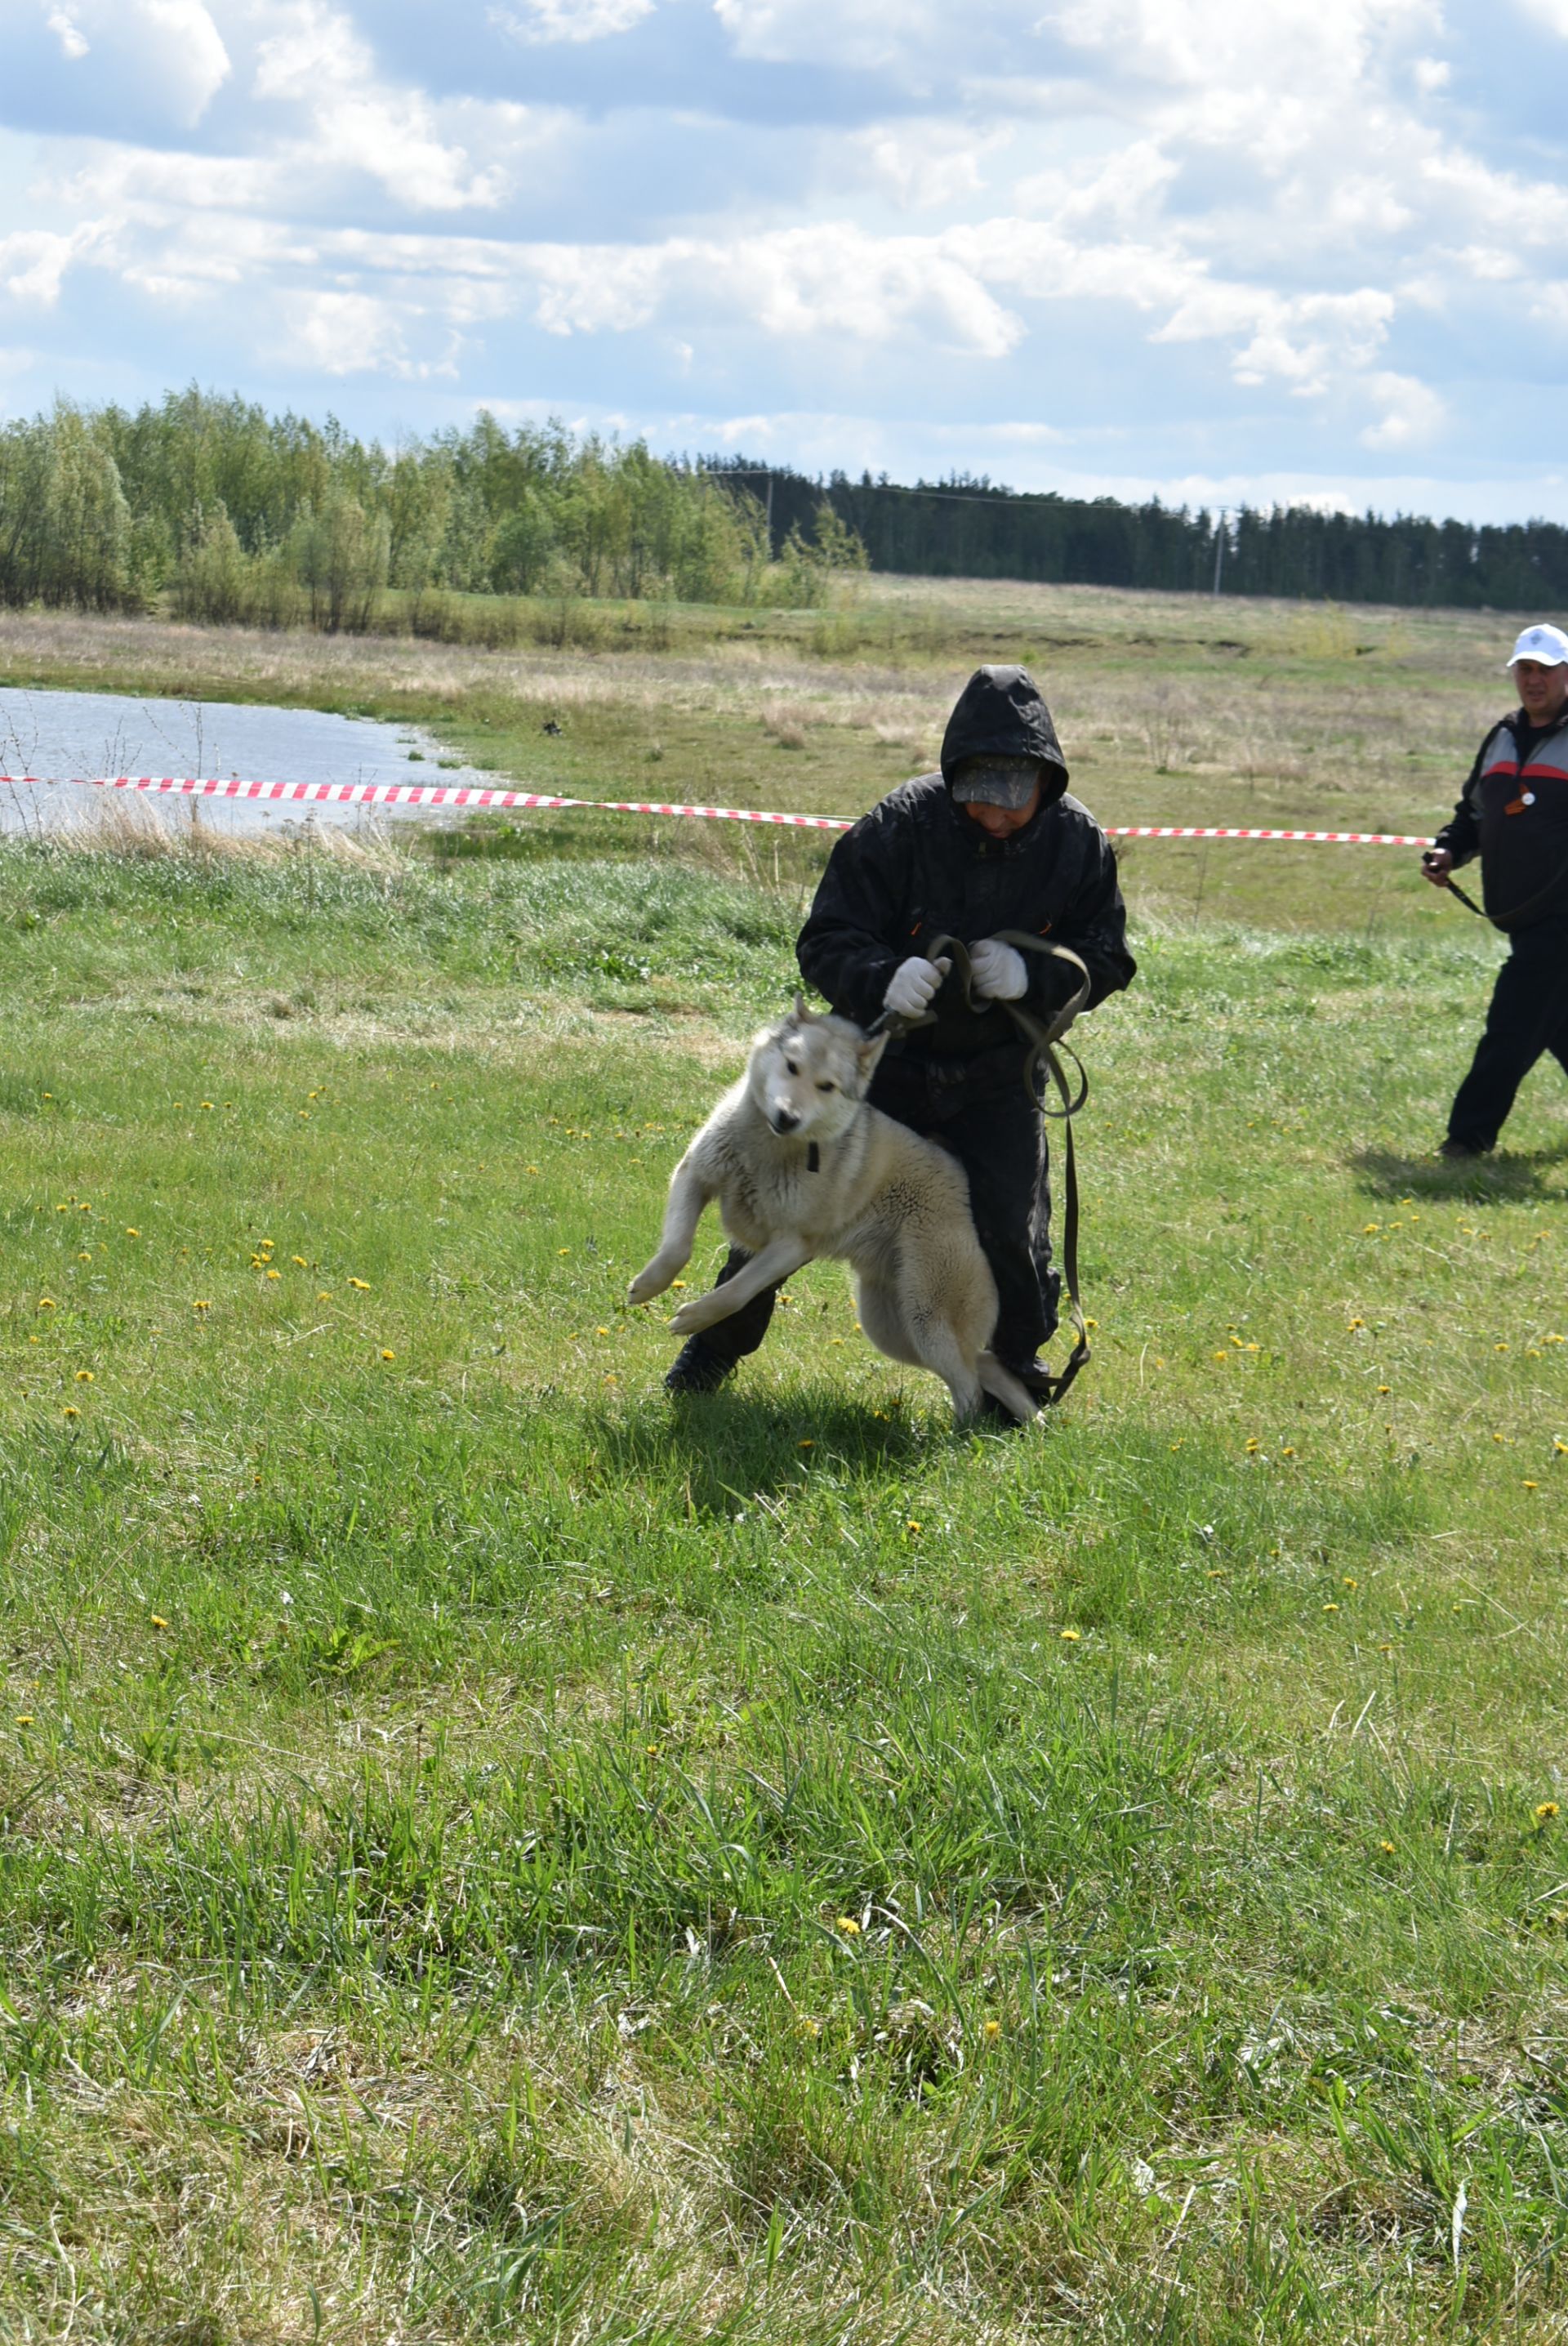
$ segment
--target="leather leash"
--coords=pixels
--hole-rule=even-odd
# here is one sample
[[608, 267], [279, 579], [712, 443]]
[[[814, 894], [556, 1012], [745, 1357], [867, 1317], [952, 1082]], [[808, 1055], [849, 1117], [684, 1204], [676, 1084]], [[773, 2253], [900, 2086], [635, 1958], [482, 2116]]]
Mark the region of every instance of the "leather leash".
[[[1059, 1376], [1050, 1379], [1044, 1405], [1057, 1404], [1092, 1357], [1080, 1294], [1078, 1260], [1080, 1207], [1073, 1121], [1088, 1096], [1088, 1078], [1080, 1058], [1062, 1039], [1089, 995], [1092, 979], [1084, 962], [1068, 948], [1019, 930], [996, 931], [995, 940], [1023, 953], [1032, 953], [1064, 963], [1078, 974], [1078, 984], [1070, 1000], [1047, 1022], [1013, 1002], [997, 1003], [986, 995], [977, 1005], [972, 991], [972, 964], [964, 943], [945, 934], [931, 942], [924, 957], [932, 962], [948, 955], [962, 987], [965, 1005], [972, 1011], [998, 1006], [1006, 1010], [1028, 1048], [1022, 1077], [1032, 1103], [1045, 1120], [1063, 1122], [1065, 1131], [1062, 1265], [1074, 1337], [1074, 1349]], [[902, 1034], [937, 1023], [929, 1009], [911, 1019], [886, 1011], [868, 1031]], [[1056, 1085], [1062, 1106], [1054, 1108], [1046, 1104], [1045, 1080]], [[1064, 1052], [1075, 1069], [1078, 1079], [1075, 1094], [1059, 1055]]]

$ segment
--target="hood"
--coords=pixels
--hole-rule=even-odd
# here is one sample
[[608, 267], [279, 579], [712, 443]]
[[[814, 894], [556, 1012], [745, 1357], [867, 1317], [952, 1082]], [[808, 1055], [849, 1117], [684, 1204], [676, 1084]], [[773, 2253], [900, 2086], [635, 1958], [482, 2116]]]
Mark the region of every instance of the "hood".
[[1031, 756], [1045, 765], [1043, 804], [1060, 798], [1068, 784], [1068, 771], [1048, 709], [1029, 673], [1019, 666], [985, 666], [974, 671], [950, 716], [942, 746], [941, 770], [950, 788], [954, 769], [963, 759], [979, 754]]

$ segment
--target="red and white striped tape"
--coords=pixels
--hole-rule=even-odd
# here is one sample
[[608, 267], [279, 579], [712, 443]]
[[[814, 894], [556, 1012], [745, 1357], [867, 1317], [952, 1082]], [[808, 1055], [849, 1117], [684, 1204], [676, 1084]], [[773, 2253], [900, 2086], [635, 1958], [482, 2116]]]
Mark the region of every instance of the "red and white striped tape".
[[[417, 783], [375, 784], [290, 783], [167, 777], [47, 777], [0, 774], [0, 786], [81, 787], [305, 806], [325, 804], [431, 806], [443, 808], [620, 811], [663, 817], [721, 821], [836, 831], [852, 827], [848, 820], [794, 813], [668, 802], [589, 800], [485, 786]], [[1217, 840], [1426, 848], [1429, 836], [1321, 830], [1201, 825], [1105, 825], [1108, 836], [1127, 839]]]

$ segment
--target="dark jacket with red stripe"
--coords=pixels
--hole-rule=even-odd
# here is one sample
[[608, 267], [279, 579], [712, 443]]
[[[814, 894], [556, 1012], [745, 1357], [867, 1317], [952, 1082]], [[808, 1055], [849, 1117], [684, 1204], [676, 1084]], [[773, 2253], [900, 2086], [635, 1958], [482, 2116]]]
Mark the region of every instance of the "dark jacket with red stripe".
[[1450, 822], [1437, 834], [1435, 845], [1451, 852], [1457, 868], [1481, 855], [1484, 908], [1495, 924], [1505, 931], [1521, 931], [1546, 919], [1568, 920], [1568, 711], [1566, 708], [1554, 725], [1534, 740], [1526, 712], [1520, 709], [1496, 725], [1484, 739]]
[[[942, 747], [943, 770], [917, 777], [891, 791], [837, 842], [796, 947], [802, 974], [840, 1015], [868, 1026], [881, 1015], [887, 984], [900, 963], [949, 934], [970, 945], [1011, 928], [1072, 947], [1090, 970], [1090, 1007], [1129, 984], [1136, 968], [1125, 944], [1125, 916], [1112, 846], [1088, 811], [1066, 792], [1067, 770], [1043, 701], [1024, 670], [997, 668], [979, 671], [954, 710]], [[1045, 779], [1044, 803], [1031, 821], [1005, 841], [993, 842], [950, 796], [949, 777], [963, 758], [979, 752], [1030, 754], [1041, 760]], [[932, 1004], [937, 1021], [889, 1047], [899, 1056], [971, 1056], [1017, 1043], [1017, 1031], [1002, 1005], [972, 1014], [951, 978]], [[1022, 1005], [1047, 1017], [1076, 991], [1076, 974], [1045, 956], [1028, 954], [1029, 986]]]

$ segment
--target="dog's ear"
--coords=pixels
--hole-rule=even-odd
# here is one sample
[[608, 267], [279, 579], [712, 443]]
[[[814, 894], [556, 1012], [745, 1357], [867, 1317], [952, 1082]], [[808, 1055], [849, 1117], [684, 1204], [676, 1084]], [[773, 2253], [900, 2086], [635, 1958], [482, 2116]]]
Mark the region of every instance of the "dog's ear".
[[791, 1023], [800, 1027], [814, 1021], [814, 1015], [809, 1008], [801, 993], [798, 990], [794, 995]]
[[890, 1039], [889, 1032], [884, 1031], [878, 1035], [862, 1040], [857, 1047], [857, 1060], [861, 1084], [868, 1086]]

